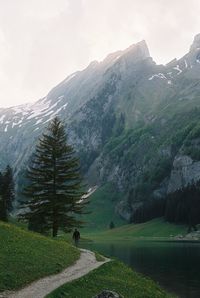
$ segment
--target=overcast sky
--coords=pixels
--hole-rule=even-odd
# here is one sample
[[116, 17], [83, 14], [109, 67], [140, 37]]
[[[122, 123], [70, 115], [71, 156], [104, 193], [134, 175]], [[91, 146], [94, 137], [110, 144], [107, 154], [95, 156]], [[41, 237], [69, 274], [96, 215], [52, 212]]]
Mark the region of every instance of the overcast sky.
[[125, 48], [143, 39], [147, 42], [152, 57], [158, 63], [166, 63], [176, 57], [180, 57], [187, 52], [195, 34], [200, 33], [200, 0], [194, 0], [66, 0], [0, 0], [0, 107], [10, 106], [36, 100], [46, 95], [49, 90], [71, 73], [85, 67], [93, 60], [102, 60], [108, 53]]

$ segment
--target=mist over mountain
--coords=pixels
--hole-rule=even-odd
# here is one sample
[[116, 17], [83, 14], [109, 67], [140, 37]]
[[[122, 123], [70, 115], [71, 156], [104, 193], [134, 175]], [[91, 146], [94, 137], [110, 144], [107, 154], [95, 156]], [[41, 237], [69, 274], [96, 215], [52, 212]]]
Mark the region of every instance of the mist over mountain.
[[21, 181], [22, 174], [37, 140], [50, 120], [57, 115], [65, 121], [69, 141], [76, 149], [81, 160], [82, 169], [89, 186], [100, 186], [110, 183], [114, 184], [116, 190], [122, 193], [120, 201], [116, 202], [116, 211], [127, 220], [132, 220], [136, 211], [144, 205], [147, 200], [162, 200], [167, 194], [176, 190], [192, 181], [197, 181], [200, 177], [200, 54], [200, 34], [195, 37], [188, 53], [179, 60], [175, 59], [165, 65], [157, 65], [151, 57], [146, 42], [142, 41], [124, 50], [109, 54], [102, 62], [92, 61], [85, 70], [73, 73], [50, 91], [45, 98], [40, 99], [34, 103], [8, 108], [0, 108], [0, 169], [4, 168], [9, 163], [14, 169], [17, 182]]

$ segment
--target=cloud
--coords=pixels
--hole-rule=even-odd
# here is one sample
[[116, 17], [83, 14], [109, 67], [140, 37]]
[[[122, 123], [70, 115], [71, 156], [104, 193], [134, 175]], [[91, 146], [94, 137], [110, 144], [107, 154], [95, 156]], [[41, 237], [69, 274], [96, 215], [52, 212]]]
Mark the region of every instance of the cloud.
[[180, 57], [186, 53], [192, 41], [194, 35], [200, 32], [200, 2], [196, 0], [171, 0], [167, 1], [161, 0], [86, 0], [20, 0], [16, 1], [10, 0], [0, 0], [0, 106], [13, 105], [45, 96], [48, 91], [72, 72], [85, 67], [91, 60], [102, 59], [109, 53], [126, 47], [143, 39], [147, 41], [152, 56], [157, 63], [165, 63], [175, 57]]

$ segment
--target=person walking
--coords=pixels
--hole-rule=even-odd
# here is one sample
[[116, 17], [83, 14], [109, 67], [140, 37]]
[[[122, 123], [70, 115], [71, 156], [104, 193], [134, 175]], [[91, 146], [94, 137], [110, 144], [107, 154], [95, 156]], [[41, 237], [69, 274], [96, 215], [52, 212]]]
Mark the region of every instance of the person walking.
[[73, 234], [73, 239], [76, 247], [77, 247], [80, 239], [80, 233], [76, 228]]

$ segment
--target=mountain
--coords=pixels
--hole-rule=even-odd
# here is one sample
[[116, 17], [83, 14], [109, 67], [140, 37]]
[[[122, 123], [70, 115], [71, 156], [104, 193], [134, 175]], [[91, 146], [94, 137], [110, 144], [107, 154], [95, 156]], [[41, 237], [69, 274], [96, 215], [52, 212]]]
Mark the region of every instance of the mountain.
[[87, 68], [82, 71], [75, 72], [50, 91], [47, 96], [34, 103], [0, 110], [0, 169], [4, 168], [8, 162], [14, 167], [17, 181], [22, 181], [21, 175], [33, 150], [37, 139], [52, 118], [57, 115], [65, 121], [69, 140], [75, 147], [81, 159], [82, 170], [90, 186], [96, 185], [100, 187], [110, 182], [115, 186], [116, 192], [122, 193], [120, 201], [116, 202], [116, 211], [127, 220], [133, 220], [135, 213], [149, 200], [163, 199], [167, 194], [200, 177], [200, 137], [200, 126], [199, 122], [200, 110], [200, 34], [195, 37], [188, 53], [179, 60], [175, 59], [165, 65], [157, 65], [151, 57], [145, 41], [140, 42], [122, 51], [118, 51], [109, 55], [101, 62], [93, 61]]

